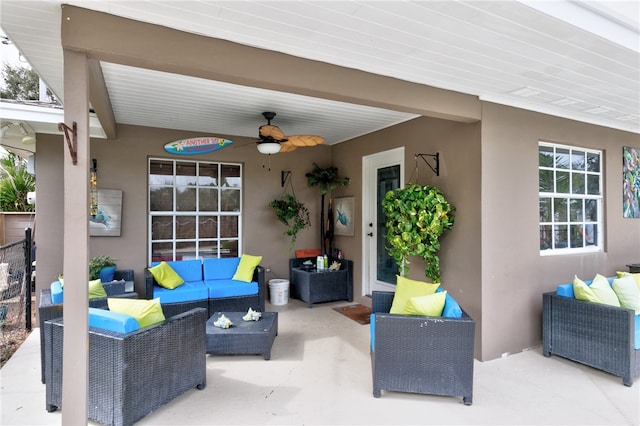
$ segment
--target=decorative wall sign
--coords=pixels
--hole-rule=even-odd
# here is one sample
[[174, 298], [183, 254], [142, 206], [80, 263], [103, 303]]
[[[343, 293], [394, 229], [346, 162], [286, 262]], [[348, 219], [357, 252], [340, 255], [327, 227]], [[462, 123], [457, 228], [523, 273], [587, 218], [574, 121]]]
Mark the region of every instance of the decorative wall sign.
[[623, 217], [628, 218], [640, 218], [640, 149], [629, 147], [623, 147]]
[[121, 230], [122, 190], [98, 189], [98, 207], [96, 216], [89, 216], [90, 224], [90, 236], [120, 236]]
[[354, 236], [354, 197], [344, 197], [342, 198], [335, 198], [334, 203], [335, 212], [334, 215], [334, 235]]
[[232, 144], [232, 141], [227, 139], [216, 137], [197, 137], [195, 138], [191, 138], [179, 140], [167, 143], [164, 147], [164, 150], [169, 153], [179, 155], [192, 155], [203, 154], [213, 152]]

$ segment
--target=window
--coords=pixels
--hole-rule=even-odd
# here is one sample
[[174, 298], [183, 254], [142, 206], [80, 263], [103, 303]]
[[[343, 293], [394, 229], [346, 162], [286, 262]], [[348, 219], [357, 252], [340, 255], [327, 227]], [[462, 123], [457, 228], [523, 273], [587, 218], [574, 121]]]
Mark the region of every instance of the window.
[[193, 259], [211, 257], [237, 257], [242, 251], [241, 243], [242, 215], [242, 168], [240, 164], [235, 164], [159, 159], [149, 158], [148, 181], [149, 253], [150, 261]]
[[541, 254], [562, 254], [603, 251], [603, 195], [602, 151], [593, 150], [539, 142], [539, 206], [540, 214], [539, 225]]

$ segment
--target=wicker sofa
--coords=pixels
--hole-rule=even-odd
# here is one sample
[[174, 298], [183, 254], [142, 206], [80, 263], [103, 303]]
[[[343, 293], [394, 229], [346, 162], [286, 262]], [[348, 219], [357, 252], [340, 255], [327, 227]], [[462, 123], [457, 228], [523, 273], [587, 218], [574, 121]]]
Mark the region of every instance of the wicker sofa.
[[640, 344], [640, 315], [635, 315], [633, 310], [579, 300], [572, 297], [558, 295], [556, 291], [543, 294], [543, 354], [547, 357], [557, 355], [604, 371], [620, 377], [624, 385], [632, 386], [634, 377], [640, 376], [640, 349], [634, 349], [636, 338]]
[[[63, 303], [52, 303], [51, 289], [42, 289], [39, 296], [38, 319], [40, 329], [41, 351], [41, 381], [45, 384], [44, 347], [44, 335], [42, 331], [46, 321], [63, 317]], [[125, 293], [126, 281], [134, 281], [134, 274], [133, 270], [116, 270], [114, 277], [114, 281], [102, 284], [108, 297], [117, 297], [138, 298], [138, 294], [134, 292]], [[89, 299], [89, 307], [107, 308], [107, 298]]]
[[[90, 328], [89, 332], [88, 417], [95, 422], [112, 425], [130, 425], [192, 388], [203, 389], [206, 385], [206, 348], [205, 325], [207, 314], [205, 309], [199, 308], [167, 318], [164, 322], [125, 334]], [[46, 409], [50, 412], [62, 407], [63, 340], [64, 324], [62, 319], [46, 321], [44, 331], [45, 341]]]
[[461, 318], [430, 317], [389, 314], [393, 302], [394, 292], [372, 292], [371, 354], [373, 381], [373, 397], [380, 397], [382, 390], [453, 396], [462, 396], [465, 405], [472, 405], [473, 385], [474, 349], [475, 322], [463, 309]]

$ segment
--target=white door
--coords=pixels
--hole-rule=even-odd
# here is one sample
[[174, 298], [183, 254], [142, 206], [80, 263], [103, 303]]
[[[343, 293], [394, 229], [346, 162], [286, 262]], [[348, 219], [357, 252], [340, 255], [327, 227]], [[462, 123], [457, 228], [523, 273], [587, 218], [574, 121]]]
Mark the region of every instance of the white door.
[[396, 263], [388, 254], [385, 248], [386, 241], [385, 237], [386, 231], [384, 212], [382, 212], [381, 203], [387, 191], [404, 187], [404, 149], [403, 147], [363, 157], [363, 190], [362, 217], [363, 233], [362, 231], [364, 293], [369, 295], [373, 291], [395, 291], [396, 274], [398, 274], [398, 268]]

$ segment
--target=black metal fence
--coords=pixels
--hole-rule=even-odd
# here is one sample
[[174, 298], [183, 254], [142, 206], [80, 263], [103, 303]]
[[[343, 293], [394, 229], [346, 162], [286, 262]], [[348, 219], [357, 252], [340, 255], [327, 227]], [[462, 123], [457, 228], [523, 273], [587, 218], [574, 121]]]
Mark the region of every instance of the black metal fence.
[[0, 343], [4, 344], [5, 335], [15, 331], [31, 330], [32, 308], [31, 280], [32, 270], [31, 250], [32, 246], [32, 233], [31, 228], [26, 228], [24, 240], [10, 243], [0, 247], [0, 335], [2, 339]]

